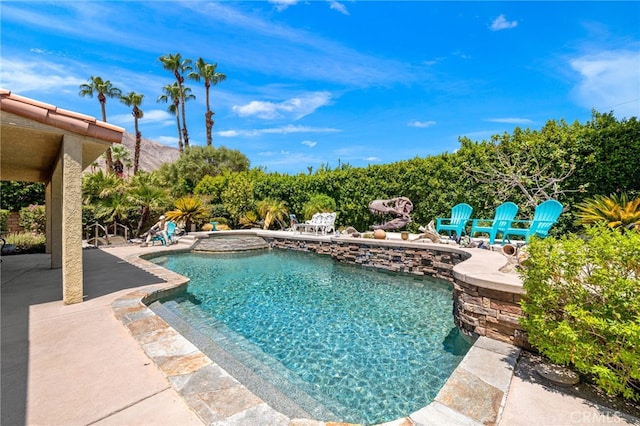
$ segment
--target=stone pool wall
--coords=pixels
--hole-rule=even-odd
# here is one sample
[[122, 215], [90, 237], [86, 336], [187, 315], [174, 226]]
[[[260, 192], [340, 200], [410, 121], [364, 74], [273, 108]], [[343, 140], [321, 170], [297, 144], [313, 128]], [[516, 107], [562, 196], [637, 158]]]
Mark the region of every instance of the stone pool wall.
[[333, 239], [332, 241], [321, 241], [268, 238], [263, 237], [268, 241], [273, 248], [297, 250], [329, 255], [338, 261], [388, 271], [430, 276], [454, 282], [452, 267], [470, 257], [468, 253], [433, 249], [427, 249], [423, 246], [397, 246], [389, 245], [383, 246], [379, 243], [369, 242], [365, 239], [359, 240], [352, 239], [346, 240]]
[[518, 321], [523, 316], [519, 303], [523, 295], [511, 292], [489, 289], [468, 284], [456, 278], [454, 284], [454, 316], [456, 325], [467, 334], [475, 334], [506, 342], [520, 347], [531, 348], [524, 331]]
[[[498, 269], [507, 261], [501, 254], [477, 250], [475, 260], [473, 251], [460, 249], [456, 247], [418, 243], [396, 243], [384, 240], [350, 239], [339, 238], [321, 239], [274, 237], [261, 235], [274, 248], [296, 250], [328, 255], [339, 261], [387, 271], [429, 276], [449, 281], [454, 285], [453, 300], [453, 311], [456, 324], [465, 334], [485, 336], [522, 347], [530, 347], [525, 334], [517, 320], [523, 315], [519, 304], [523, 293], [519, 280], [514, 276], [499, 273]], [[493, 268], [496, 272], [491, 275], [494, 280], [504, 280], [508, 283], [492, 282], [485, 279], [478, 279], [472, 272], [454, 273], [454, 267], [466, 260], [473, 263], [484, 272]], [[489, 259], [477, 259], [484, 256]]]

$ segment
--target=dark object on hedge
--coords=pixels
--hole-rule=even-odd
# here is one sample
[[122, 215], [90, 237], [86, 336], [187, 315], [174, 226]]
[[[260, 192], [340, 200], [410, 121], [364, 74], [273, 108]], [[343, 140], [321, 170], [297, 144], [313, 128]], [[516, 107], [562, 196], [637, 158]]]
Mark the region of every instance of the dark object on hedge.
[[381, 225], [373, 225], [374, 230], [380, 229], [385, 230], [396, 230], [402, 228], [411, 221], [410, 214], [413, 209], [413, 204], [407, 197], [398, 197], [387, 200], [373, 200], [369, 205], [369, 209], [371, 213], [379, 215], [391, 215], [395, 218]]

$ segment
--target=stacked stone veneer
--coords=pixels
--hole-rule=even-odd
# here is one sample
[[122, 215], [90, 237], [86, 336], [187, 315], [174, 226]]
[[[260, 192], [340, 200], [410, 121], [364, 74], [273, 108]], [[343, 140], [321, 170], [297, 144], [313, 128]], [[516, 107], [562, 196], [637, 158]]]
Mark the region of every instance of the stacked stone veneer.
[[519, 303], [523, 295], [517, 293], [497, 290], [471, 285], [455, 278], [454, 285], [454, 317], [457, 326], [466, 333], [480, 335], [506, 342], [522, 347], [530, 348], [526, 335], [518, 321], [523, 314]]
[[485, 336], [523, 347], [529, 347], [525, 334], [518, 322], [523, 313], [519, 304], [523, 294], [521, 286], [510, 289], [497, 289], [469, 283], [464, 276], [454, 273], [454, 266], [472, 257], [474, 251], [481, 255], [490, 255], [503, 256], [495, 253], [470, 250], [462, 250], [456, 247], [417, 243], [412, 244], [362, 239], [305, 239], [274, 237], [263, 237], [274, 248], [304, 251], [327, 255], [339, 261], [382, 270], [435, 277], [449, 281], [454, 285], [453, 300], [453, 311], [456, 324], [465, 334]]

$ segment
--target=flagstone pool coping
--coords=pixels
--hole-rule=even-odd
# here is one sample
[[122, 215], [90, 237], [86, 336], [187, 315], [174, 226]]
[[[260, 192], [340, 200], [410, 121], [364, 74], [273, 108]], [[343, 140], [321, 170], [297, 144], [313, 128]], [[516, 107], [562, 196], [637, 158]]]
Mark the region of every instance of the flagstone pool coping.
[[[254, 394], [146, 306], [187, 284], [189, 279], [146, 260], [144, 257], [156, 257], [166, 252], [191, 251], [191, 245], [181, 244], [147, 254], [141, 251], [127, 256], [123, 259], [162, 279], [164, 283], [129, 293], [113, 302], [112, 307], [116, 316], [139, 343], [147, 355], [165, 375], [173, 387], [206, 425], [262, 425], [315, 426], [344, 424], [339, 422], [326, 422], [313, 419], [291, 419]], [[431, 403], [407, 416], [382, 424], [387, 426], [441, 424], [476, 425], [497, 423], [504, 406], [520, 349], [512, 345], [480, 336]], [[491, 255], [483, 259], [486, 250], [466, 250], [472, 256], [454, 267], [454, 273], [458, 279], [472, 280], [473, 284], [501, 290], [508, 288], [521, 292], [521, 284], [515, 274], [506, 274], [498, 271], [504, 264]], [[426, 248], [426, 242], [379, 241], [382, 245], [417, 244]], [[286, 238], [319, 238], [329, 240], [334, 237], [286, 234]], [[238, 233], [260, 235], [260, 231]]]

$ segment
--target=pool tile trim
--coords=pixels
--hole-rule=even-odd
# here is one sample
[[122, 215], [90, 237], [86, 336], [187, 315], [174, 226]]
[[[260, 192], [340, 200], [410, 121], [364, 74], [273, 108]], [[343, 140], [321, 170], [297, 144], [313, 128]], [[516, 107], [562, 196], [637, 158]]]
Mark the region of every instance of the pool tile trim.
[[[178, 290], [188, 283], [189, 279], [148, 261], [143, 257], [155, 257], [164, 253], [189, 252], [190, 248], [169, 247], [148, 255], [139, 252], [123, 257], [125, 261], [159, 277], [166, 283], [146, 287], [126, 294], [112, 303], [114, 313], [173, 387], [206, 425], [258, 425], [267, 424], [289, 426], [334, 426], [347, 424], [336, 422], [324, 422], [311, 419], [292, 419], [270, 407], [266, 402], [256, 396], [147, 307], [149, 303]], [[421, 409], [404, 417], [379, 426], [430, 425], [435, 424], [466, 425], [497, 424], [503, 410], [515, 365], [521, 349], [513, 345], [481, 336], [477, 340], [440, 391], [433, 402]]]

